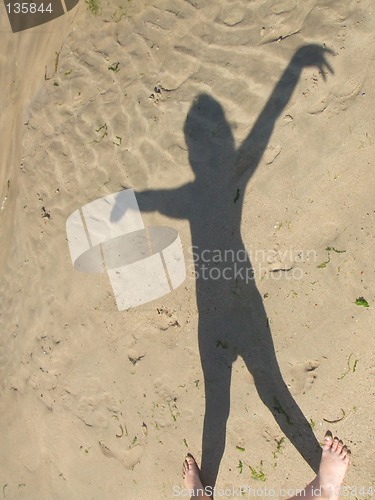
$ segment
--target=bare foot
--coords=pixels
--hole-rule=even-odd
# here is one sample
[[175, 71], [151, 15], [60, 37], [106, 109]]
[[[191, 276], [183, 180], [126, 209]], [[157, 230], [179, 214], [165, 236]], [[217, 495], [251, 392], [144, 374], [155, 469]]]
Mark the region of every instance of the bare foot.
[[340, 496], [340, 491], [349, 463], [350, 452], [337, 437], [333, 438], [331, 432], [327, 431], [324, 442], [321, 461], [318, 474], [314, 480], [295, 496], [288, 500], [300, 500], [302, 496], [306, 500], [324, 500], [329, 499], [334, 500]]
[[340, 492], [340, 488], [344, 479], [349, 463], [350, 452], [340, 439], [336, 437], [332, 438], [332, 433], [328, 431], [324, 439], [323, 451], [317, 479], [322, 492], [322, 496], [328, 498], [335, 498], [339, 496]]
[[188, 453], [183, 464], [183, 476], [186, 488], [188, 489], [190, 494], [193, 498], [197, 500], [203, 498], [211, 498], [211, 496], [205, 494], [205, 490], [200, 478], [199, 472], [199, 468], [193, 456], [189, 453]]

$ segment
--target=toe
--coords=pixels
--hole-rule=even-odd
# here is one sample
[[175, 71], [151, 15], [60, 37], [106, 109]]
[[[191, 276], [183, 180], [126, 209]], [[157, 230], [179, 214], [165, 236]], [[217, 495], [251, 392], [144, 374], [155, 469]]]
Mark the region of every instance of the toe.
[[343, 458], [345, 458], [346, 454], [347, 456], [348, 451], [347, 447], [345, 444], [342, 448], [340, 455]]
[[194, 456], [189, 453], [186, 456], [185, 461], [187, 465], [188, 470], [196, 472], [199, 472], [199, 468], [195, 459]]
[[336, 452], [339, 454], [340, 454], [343, 448], [343, 441], [341, 440], [339, 440], [337, 444]]
[[346, 446], [344, 446], [341, 452], [340, 457], [346, 465], [348, 465], [350, 461], [351, 452], [350, 451]]
[[331, 450], [332, 448], [332, 451], [336, 452], [338, 446], [339, 440], [339, 438], [335, 436], [333, 439], [332, 445]]
[[328, 449], [332, 446], [333, 439], [332, 434], [328, 429], [324, 438], [324, 440], [323, 449], [327, 450]]

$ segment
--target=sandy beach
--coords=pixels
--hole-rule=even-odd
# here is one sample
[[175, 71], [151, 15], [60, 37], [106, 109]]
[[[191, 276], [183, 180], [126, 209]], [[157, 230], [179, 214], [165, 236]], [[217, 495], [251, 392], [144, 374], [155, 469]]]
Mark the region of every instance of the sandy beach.
[[[84, 2], [54, 21], [13, 34], [2, 2], [0, 6], [1, 71], [0, 160], [0, 419], [2, 430], [0, 461], [0, 491], [5, 499], [109, 499], [140, 500], [182, 497], [181, 465], [188, 450], [203, 464], [203, 474], [222, 492], [248, 487], [252, 497], [272, 488], [281, 499], [313, 479], [317, 445], [328, 428], [349, 444], [353, 457], [342, 494], [364, 500], [375, 495], [374, 427], [375, 377], [374, 331], [375, 283], [374, 118], [375, 90], [374, 4], [369, 0], [253, 0], [100, 0]], [[178, 230], [185, 258], [186, 280], [172, 292], [133, 308], [119, 312], [108, 275], [78, 272], [72, 264], [65, 225], [70, 214], [92, 201], [131, 188], [135, 191], [145, 226], [167, 226]], [[215, 264], [214, 251], [246, 251], [254, 273], [249, 283], [236, 279], [196, 279], [197, 261], [205, 254], [220, 274], [227, 262]]]

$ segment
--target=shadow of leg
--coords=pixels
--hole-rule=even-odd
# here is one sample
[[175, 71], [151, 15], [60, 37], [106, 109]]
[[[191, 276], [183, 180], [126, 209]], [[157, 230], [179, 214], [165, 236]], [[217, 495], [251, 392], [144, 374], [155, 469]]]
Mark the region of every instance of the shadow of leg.
[[279, 370], [277, 374], [273, 369], [272, 373], [263, 369], [255, 371], [253, 366], [252, 372], [257, 390], [260, 397], [263, 402], [269, 409], [272, 413], [279, 427], [314, 471], [318, 472], [321, 456], [321, 448], [313, 432], [310, 425], [291, 394], [284, 381]]
[[232, 369], [228, 364], [220, 363], [216, 366], [212, 366], [207, 359], [206, 363], [203, 367], [205, 382], [205, 390], [206, 400], [202, 444], [202, 452], [201, 475], [202, 481], [204, 485], [214, 487], [216, 482], [220, 464], [225, 449], [226, 435], [226, 425], [230, 410], [230, 391], [231, 375]]
[[284, 381], [280, 370], [274, 347], [272, 336], [268, 324], [267, 318], [259, 292], [254, 288], [250, 290], [249, 286], [243, 296], [247, 301], [248, 307], [238, 308], [235, 313], [238, 350], [254, 380], [256, 388], [261, 399], [271, 412], [280, 428], [302, 456], [315, 472], [318, 471], [321, 455], [321, 449], [309, 423], [294, 399]]

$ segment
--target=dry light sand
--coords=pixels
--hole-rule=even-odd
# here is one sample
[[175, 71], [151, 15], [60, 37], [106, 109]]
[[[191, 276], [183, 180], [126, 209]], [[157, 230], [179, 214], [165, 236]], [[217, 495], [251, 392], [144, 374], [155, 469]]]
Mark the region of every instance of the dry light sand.
[[[2, 2], [0, 6], [1, 71], [0, 160], [0, 329], [1, 435], [0, 495], [7, 499], [173, 499], [173, 486], [181, 487], [181, 463], [187, 450], [201, 458], [205, 394], [198, 344], [198, 310], [191, 261], [191, 228], [188, 220], [153, 211], [144, 214], [145, 224], [174, 226], [180, 233], [189, 273], [183, 285], [159, 300], [119, 313], [107, 277], [80, 273], [72, 267], [65, 231], [66, 219], [73, 211], [92, 200], [131, 186], [137, 191], [176, 188], [194, 180], [184, 134], [186, 116], [197, 95], [206, 93], [221, 104], [238, 148], [246, 138], [297, 48], [314, 42], [332, 50], [325, 55], [334, 72], [323, 69], [326, 80], [317, 67], [304, 67], [293, 93], [277, 120], [263, 157], [241, 196], [243, 205], [241, 235], [252, 260], [283, 378], [319, 441], [328, 427], [350, 444], [353, 459], [345, 484], [358, 490], [354, 497], [365, 500], [371, 497], [366, 489], [375, 484], [374, 440], [375, 370], [373, 312], [375, 306], [374, 89], [375, 76], [374, 3], [370, 0], [110, 0], [99, 0], [100, 8], [95, 16], [83, 1], [64, 17], [22, 33], [12, 35]], [[241, 356], [233, 366], [225, 452], [220, 465], [216, 487], [293, 488], [304, 486], [314, 474], [261, 399]], [[233, 318], [224, 316], [222, 326], [230, 332]], [[355, 304], [359, 296], [368, 300], [368, 309]], [[209, 162], [209, 152], [202, 148], [200, 162]], [[224, 185], [217, 198], [228, 196]]]

